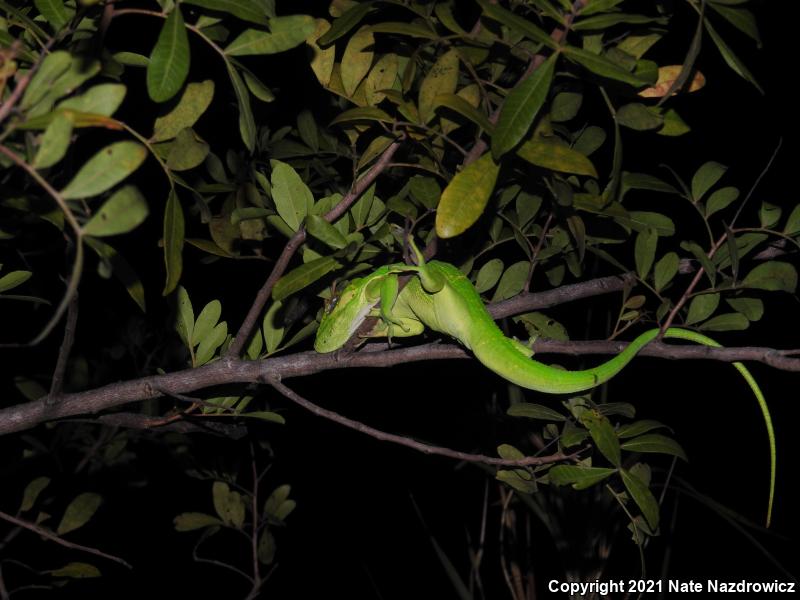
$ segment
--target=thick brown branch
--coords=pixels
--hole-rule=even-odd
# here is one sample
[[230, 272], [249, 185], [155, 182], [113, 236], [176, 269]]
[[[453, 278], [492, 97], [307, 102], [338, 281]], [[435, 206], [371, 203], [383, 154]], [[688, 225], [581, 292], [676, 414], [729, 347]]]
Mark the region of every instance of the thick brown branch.
[[544, 456], [531, 456], [520, 459], [506, 459], [477, 454], [463, 452], [419, 442], [408, 437], [393, 434], [378, 430], [363, 423], [348, 418], [338, 413], [323, 408], [298, 395], [292, 390], [280, 382], [278, 378], [271, 378], [268, 383], [288, 399], [316, 415], [346, 427], [360, 432], [381, 441], [386, 441], [407, 447], [423, 453], [443, 456], [468, 462], [499, 466], [520, 467], [547, 464], [566, 461], [575, 457], [579, 452], [570, 454], [556, 453]]
[[[257, 294], [241, 326], [229, 348], [227, 355], [231, 357], [239, 356], [252, 332], [259, 317], [270, 295], [275, 284], [285, 272], [292, 257], [305, 241], [306, 237], [305, 228], [301, 227], [288, 241], [264, 284]], [[324, 215], [325, 220], [332, 222], [341, 217], [350, 207], [372, 184], [378, 176], [386, 169], [402, 141], [396, 140], [384, 151], [375, 164], [364, 176], [353, 184], [351, 189], [333, 209]]]
[[[325, 371], [346, 368], [382, 368], [419, 361], [472, 358], [470, 354], [455, 344], [432, 343], [387, 351], [385, 342], [366, 345], [360, 352], [345, 355], [304, 352], [258, 361], [247, 361], [227, 357], [202, 367], [111, 384], [83, 392], [63, 395], [57, 404], [49, 405], [45, 398], [5, 408], [0, 411], [0, 435], [21, 431], [51, 420], [94, 413], [138, 401], [163, 395], [159, 390], [169, 394], [187, 393], [219, 385], [235, 383], [259, 383], [274, 377], [285, 378], [306, 376]], [[800, 358], [790, 357], [800, 354], [800, 350], [784, 351], [764, 347], [708, 348], [703, 346], [675, 345], [653, 342], [640, 351], [639, 355], [676, 359], [711, 359], [729, 362], [738, 361], [757, 361], [782, 370], [800, 372]], [[534, 350], [539, 354], [616, 354], [627, 345], [622, 342], [562, 342], [541, 340], [534, 345]]]

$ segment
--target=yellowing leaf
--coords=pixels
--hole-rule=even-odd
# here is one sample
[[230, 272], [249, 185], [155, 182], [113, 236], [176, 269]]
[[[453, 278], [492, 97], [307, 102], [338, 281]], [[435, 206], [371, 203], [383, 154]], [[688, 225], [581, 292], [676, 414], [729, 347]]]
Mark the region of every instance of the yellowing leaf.
[[350, 39], [345, 49], [340, 69], [342, 85], [347, 96], [352, 96], [359, 84], [369, 71], [371, 67], [373, 58], [374, 36], [368, 28], [362, 26]]
[[442, 238], [454, 237], [462, 233], [477, 221], [483, 212], [493, 192], [500, 166], [493, 160], [491, 155], [487, 153], [455, 175], [443, 192], [439, 204], [436, 217], [436, 231], [438, 236]]
[[453, 94], [457, 87], [459, 72], [459, 62], [458, 53], [454, 48], [439, 57], [421, 83], [420, 88], [418, 102], [419, 117], [424, 124], [433, 118], [436, 105], [436, 97], [441, 94]]
[[[658, 68], [658, 81], [652, 86], [644, 89], [638, 93], [639, 96], [647, 98], [662, 97], [666, 95], [668, 91], [680, 74], [682, 69], [682, 65], [671, 65]], [[682, 91], [687, 92], [694, 92], [703, 88], [706, 83], [706, 78], [700, 71], [696, 71], [690, 84], [684, 87]]]
[[517, 151], [517, 155], [530, 163], [550, 170], [573, 174], [597, 177], [597, 171], [587, 156], [575, 149], [553, 142], [540, 139], [534, 139], [521, 145]]
[[246, 29], [225, 48], [225, 55], [232, 56], [263, 55], [280, 53], [295, 47], [304, 42], [314, 32], [316, 27], [315, 20], [310, 15], [288, 15], [269, 19], [269, 31], [254, 29]]
[[167, 113], [157, 118], [154, 125], [154, 131], [151, 141], [159, 142], [171, 139], [177, 136], [180, 131], [188, 127], [192, 127], [207, 109], [213, 98], [215, 86], [214, 81], [209, 79], [202, 82], [189, 83], [184, 90], [177, 104]]

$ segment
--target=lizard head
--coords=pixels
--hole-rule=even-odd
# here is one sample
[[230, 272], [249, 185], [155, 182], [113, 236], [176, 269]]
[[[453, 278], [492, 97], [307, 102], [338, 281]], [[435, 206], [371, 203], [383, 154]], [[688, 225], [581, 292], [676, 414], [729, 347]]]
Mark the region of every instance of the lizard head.
[[326, 305], [316, 336], [314, 347], [317, 352], [323, 353], [332, 352], [344, 346], [369, 315], [380, 299], [380, 283], [387, 274], [387, 268], [382, 268], [367, 276], [353, 280], [339, 293], [334, 295]]

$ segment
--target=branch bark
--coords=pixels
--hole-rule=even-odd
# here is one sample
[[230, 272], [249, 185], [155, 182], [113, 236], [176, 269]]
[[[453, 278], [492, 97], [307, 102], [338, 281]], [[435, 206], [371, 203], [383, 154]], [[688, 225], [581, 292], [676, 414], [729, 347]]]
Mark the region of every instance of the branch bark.
[[[21, 431], [51, 420], [100, 412], [134, 402], [166, 395], [188, 393], [214, 386], [235, 383], [263, 383], [277, 377], [281, 379], [306, 376], [329, 370], [348, 368], [382, 368], [420, 361], [471, 358], [470, 354], [455, 344], [430, 343], [387, 351], [385, 343], [367, 344], [358, 352], [345, 355], [304, 352], [258, 361], [249, 361], [226, 357], [202, 367], [115, 383], [82, 392], [62, 395], [58, 403], [50, 405], [45, 398], [0, 409], [0, 435]], [[675, 359], [710, 359], [727, 362], [757, 361], [782, 370], [800, 372], [800, 358], [792, 358], [792, 354], [800, 356], [800, 349], [783, 351], [771, 348], [752, 347], [712, 348], [703, 346], [675, 345], [653, 342], [640, 351], [639, 355]], [[541, 340], [536, 342], [533, 349], [539, 354], [616, 354], [626, 347], [626, 342], [582, 341], [562, 342]]]

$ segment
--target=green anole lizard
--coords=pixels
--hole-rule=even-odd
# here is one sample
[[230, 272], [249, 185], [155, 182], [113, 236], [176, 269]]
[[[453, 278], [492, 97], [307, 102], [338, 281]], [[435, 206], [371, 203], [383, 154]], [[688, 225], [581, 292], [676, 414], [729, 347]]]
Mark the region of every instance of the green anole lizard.
[[[384, 266], [362, 278], [355, 279], [329, 303], [316, 334], [315, 349], [322, 353], [335, 351], [344, 345], [368, 317], [380, 317], [379, 321], [365, 337], [404, 337], [418, 335], [428, 328], [451, 336], [473, 352], [476, 358], [488, 368], [505, 379], [525, 388], [547, 393], [560, 394], [582, 392], [604, 383], [621, 371], [644, 346], [658, 336], [660, 329], [651, 329], [638, 336], [617, 356], [593, 368], [576, 371], [558, 369], [532, 359], [532, 350], [521, 342], [505, 336], [491, 317], [471, 282], [453, 265], [439, 261], [426, 262], [412, 240], [411, 246], [417, 256], [418, 266], [400, 263]], [[767, 519], [767, 527], [771, 521], [776, 479], [776, 442], [771, 418], [765, 398], [751, 374], [741, 362], [734, 362], [733, 366], [741, 373], [756, 397], [764, 419], [769, 440], [771, 469]], [[663, 337], [682, 339], [707, 346], [720, 347], [718, 343], [702, 334], [689, 330], [671, 327], [664, 332]], [[416, 274], [400, 292], [398, 283], [398, 274], [410, 272]]]

